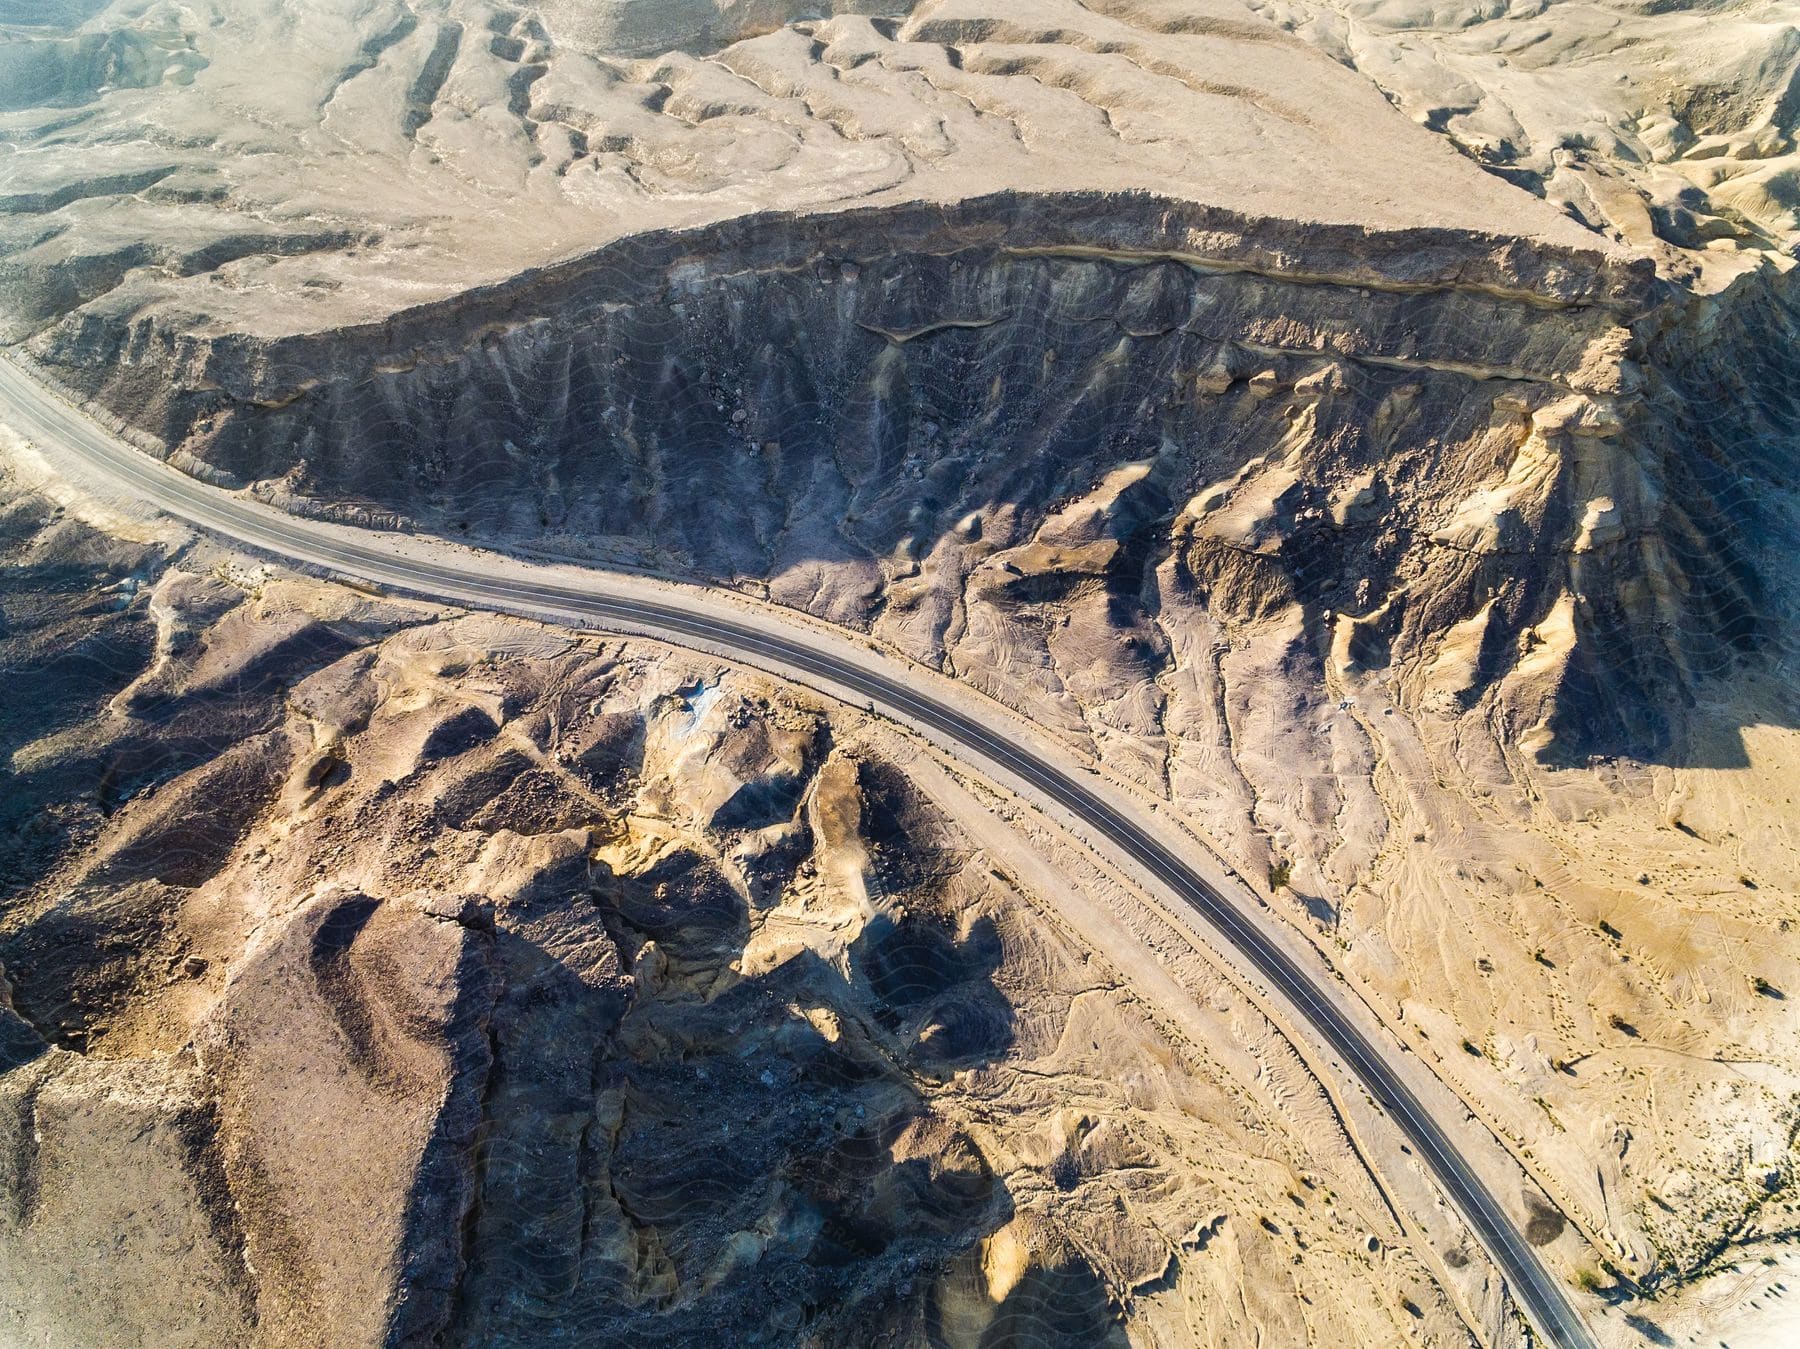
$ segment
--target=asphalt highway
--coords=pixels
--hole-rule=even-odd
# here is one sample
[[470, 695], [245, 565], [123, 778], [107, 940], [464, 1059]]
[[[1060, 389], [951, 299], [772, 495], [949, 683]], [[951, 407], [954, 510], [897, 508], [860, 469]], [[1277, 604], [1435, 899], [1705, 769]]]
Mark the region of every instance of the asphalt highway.
[[1592, 1349], [1595, 1341], [1558, 1280], [1540, 1262], [1509, 1216], [1378, 1046], [1322, 989], [1320, 976], [1301, 968], [1249, 913], [1212, 886], [1197, 870], [1078, 770], [1063, 768], [918, 687], [900, 664], [871, 652], [863, 664], [809, 646], [799, 624], [742, 622], [683, 603], [676, 591], [665, 601], [629, 595], [603, 570], [586, 571], [577, 585], [565, 577], [541, 580], [482, 572], [475, 566], [409, 557], [383, 545], [380, 531], [327, 527], [254, 504], [177, 472], [123, 441], [7, 360], [0, 358], [0, 419], [41, 447], [74, 455], [132, 497], [233, 543], [432, 601], [664, 636], [726, 651], [774, 673], [830, 683], [927, 730], [977, 764], [992, 764], [1027, 784], [1156, 878], [1174, 896], [1197, 912], [1245, 963], [1307, 1020], [1318, 1040], [1348, 1068], [1401, 1131], [1494, 1260], [1540, 1336], [1562, 1349]]

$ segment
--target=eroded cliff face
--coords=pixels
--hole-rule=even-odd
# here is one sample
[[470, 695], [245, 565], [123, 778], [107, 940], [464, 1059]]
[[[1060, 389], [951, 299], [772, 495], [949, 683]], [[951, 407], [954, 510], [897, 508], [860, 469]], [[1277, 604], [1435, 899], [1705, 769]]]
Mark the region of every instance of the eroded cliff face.
[[1250, 1002], [1202, 966], [1204, 1035], [1176, 1032], [1100, 953], [1074, 939], [987, 824], [920, 786], [902, 741], [783, 686], [668, 651], [379, 601], [209, 552], [107, 537], [10, 481], [0, 528], [6, 573], [7, 788], [0, 823], [0, 1321], [9, 1340], [121, 1344], [528, 1344], [553, 1336], [653, 1344], [1123, 1344], [1126, 1334], [1210, 1344], [1397, 1337], [1406, 1327], [1465, 1344], [1470, 1305], [1509, 1343], [1508, 1305], [1475, 1251], [1457, 1252], [1454, 1291], [1396, 1222], [1319, 1083]]
[[[1193, 821], [1503, 1139], [1557, 1205], [1527, 1235], [1581, 1244], [1627, 1338], [1715, 1330], [1762, 1295], [1734, 1267], [1790, 1259], [1800, 1088], [1793, 1033], [1800, 592], [1793, 247], [1793, 28], [1750, 5], [1566, 4], [1444, 17], [1402, 3], [1262, 6], [1358, 75], [1228, 3], [949, 0], [794, 24], [791, 5], [154, 6], [105, 10], [6, 111], [0, 320], [49, 374], [183, 469], [293, 508], [723, 582], [852, 627], [989, 692]], [[49, 1119], [101, 1130], [95, 1099], [180, 1103], [147, 1137], [193, 1161], [154, 1209], [193, 1259], [166, 1266], [219, 1313], [293, 1326], [318, 1299], [409, 1297], [393, 1326], [700, 1326], [718, 1309], [779, 1319], [822, 1289], [905, 1335], [1018, 1326], [1050, 1301], [1093, 1310], [1091, 1270], [1146, 1339], [1386, 1341], [1413, 1313], [1363, 1300], [1395, 1270], [1324, 1276], [1296, 1303], [1284, 1261], [1336, 1246], [1237, 1221], [1313, 1191], [1262, 1174], [1230, 1204], [1178, 1187], [1136, 1145], [1163, 1129], [1222, 1186], [1256, 1152], [1162, 1112], [1064, 1188], [1090, 1125], [1061, 1112], [1072, 1087], [1112, 1118], [1119, 1022], [1079, 1031], [1113, 993], [991, 893], [937, 879], [910, 890], [977, 1011], [999, 985], [1021, 1027], [1060, 1026], [1071, 1070], [999, 1094], [979, 1053], [938, 1084], [937, 1032], [857, 982], [872, 919], [832, 919], [770, 981], [727, 975], [775, 925], [716, 886], [842, 902], [803, 870], [877, 872], [863, 827], [826, 836], [811, 804], [844, 786], [836, 734], [803, 705], [722, 703], [795, 738], [770, 801], [791, 811], [767, 857], [664, 757], [619, 777], [567, 906], [510, 898], [468, 837], [562, 837], [569, 779], [519, 788], [500, 728], [588, 698], [648, 746], [689, 716], [717, 671], [609, 676], [586, 647], [513, 685], [429, 659], [338, 755], [295, 712], [269, 768], [270, 701], [161, 719], [156, 697], [10, 749], [50, 823], [77, 823], [7, 921], [17, 1008], [0, 1037]], [[321, 980], [307, 1023], [354, 1119], [392, 1126], [355, 1267], [326, 1249], [369, 1174], [257, 1170], [262, 1153], [310, 1159], [266, 1005]], [[21, 685], [53, 724], [90, 650], [124, 665], [211, 622], [179, 580], [136, 622], [132, 589], [80, 639]], [[765, 1086], [724, 1061], [745, 1042], [820, 1113], [756, 1146], [708, 1127], [706, 1158], [746, 1151], [720, 1178], [632, 1130], [680, 1133], [717, 1092], [760, 1112]], [[352, 703], [417, 660], [367, 624], [282, 634], [259, 679], [334, 661]], [[69, 1159], [66, 1191], [21, 1170], [18, 1268], [56, 1269], [94, 1172]], [[138, 874], [157, 855], [186, 868], [155, 879], [231, 916], [206, 993], [176, 1008], [135, 953], [181, 955], [210, 922]], [[163, 1021], [254, 1066], [235, 1079], [124, 1053]], [[468, 1102], [495, 1083], [489, 1118], [519, 1150], [410, 1188], [424, 1155], [467, 1158]], [[415, 1193], [470, 1205], [469, 1274], [449, 1293], [442, 1212], [409, 1216]], [[1114, 1220], [1133, 1175], [1226, 1222]], [[202, 763], [195, 790], [256, 816], [168, 806], [120, 785]], [[380, 729], [421, 700], [460, 720], [429, 753]], [[868, 1080], [844, 1081], [820, 1007], [887, 1057]], [[955, 824], [904, 811], [907, 865], [967, 846]], [[249, 947], [231, 893], [273, 866], [284, 887]], [[645, 1155], [713, 1195], [697, 1227], [645, 1176]], [[608, 1037], [611, 1078], [517, 1047]], [[692, 917], [667, 953], [645, 877]], [[802, 1245], [828, 1272], [790, 1301], [783, 1281]], [[86, 888], [85, 858], [119, 851], [121, 887]], [[902, 1129], [827, 1146], [823, 1117]], [[425, 1053], [395, 1038], [384, 1001], [397, 986]], [[276, 32], [297, 55], [274, 81], [253, 54]], [[1068, 1017], [1019, 1011], [1041, 970]], [[284, 1230], [271, 1213], [318, 1184], [321, 1208]], [[689, 1013], [717, 997], [755, 1003], [724, 1028]], [[36, 1284], [24, 1301], [52, 1320], [88, 1313]], [[1294, 1132], [1337, 1138], [1307, 1085]], [[101, 547], [71, 528], [37, 547], [46, 560]], [[1438, 1338], [1460, 1334], [1431, 1294], [1407, 1293]], [[233, 1250], [268, 1250], [268, 1284], [245, 1285]], [[694, 763], [751, 753], [736, 723]], [[105, 974], [57, 963], [89, 944]], [[65, 975], [89, 1011], [42, 992]]]
[[[854, 627], [982, 688], [1185, 812], [1313, 939], [1518, 1154], [1608, 1261], [1610, 1287], [1668, 1293], [1784, 1237], [1799, 1077], [1784, 1044], [1780, 992], [1793, 984], [1781, 794], [1791, 661], [1794, 282], [1777, 262], [1710, 296], [1660, 292], [1630, 265], [1498, 239], [1268, 226], [1138, 198], [1005, 198], [962, 210], [743, 223], [718, 232], [662, 236], [376, 329], [272, 342], [71, 320], [33, 345], [46, 369], [150, 426], [184, 466], [296, 509], [400, 521], [453, 537], [716, 579]], [[1680, 863], [1646, 865], [1679, 838]]]
[[1607, 256], [1447, 232], [1400, 235], [1252, 222], [1148, 198], [1000, 198], [943, 210], [747, 220], [715, 231], [641, 239], [572, 265], [365, 330], [275, 342], [73, 320], [33, 344], [43, 367], [156, 437], [188, 467], [290, 504], [357, 505], [435, 532], [641, 564], [729, 582], [881, 636], [922, 661], [976, 673], [1004, 659], [1042, 672], [1068, 726], [1095, 712], [1132, 734], [1155, 733], [1159, 700], [1106, 710], [1102, 689], [1153, 683], [1168, 661], [1163, 607], [1192, 601], [1228, 624], [1299, 604], [1322, 659], [1435, 668], [1416, 694], [1472, 702], [1507, 677], [1510, 731], [1539, 749], [1654, 748], [1667, 742], [1687, 670], [1719, 641], [1754, 638], [1755, 578], [1735, 554], [1735, 525], [1705, 451], [1658, 420], [1683, 418], [1680, 360], [1648, 363], [1632, 329], [1652, 302], [1647, 275]]

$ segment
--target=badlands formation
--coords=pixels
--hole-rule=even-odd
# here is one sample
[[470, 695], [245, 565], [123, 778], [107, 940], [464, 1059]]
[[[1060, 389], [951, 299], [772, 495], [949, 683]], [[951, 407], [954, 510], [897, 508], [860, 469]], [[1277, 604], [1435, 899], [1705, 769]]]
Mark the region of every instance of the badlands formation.
[[[1782, 3], [1123, 0], [549, 0], [545, 3], [0, 2], [0, 330], [14, 358], [153, 455], [213, 484], [301, 514], [716, 585], [832, 623], [993, 698], [1204, 835], [1511, 1155], [1530, 1240], [1606, 1344], [1788, 1343], [1800, 1118], [1795, 457], [1800, 450], [1800, 25]], [[398, 1343], [1517, 1344], [1530, 1335], [1484, 1255], [1300, 1042], [1074, 840], [875, 718], [698, 655], [384, 599], [251, 561], [58, 476], [52, 448], [4, 432], [5, 813], [0, 855], [0, 1334], [25, 1344]]]

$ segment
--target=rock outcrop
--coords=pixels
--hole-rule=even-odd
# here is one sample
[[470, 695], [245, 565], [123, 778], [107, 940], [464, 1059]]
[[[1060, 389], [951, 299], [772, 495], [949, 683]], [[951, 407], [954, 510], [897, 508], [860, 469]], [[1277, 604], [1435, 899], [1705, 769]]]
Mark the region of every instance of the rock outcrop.
[[[1667, 744], [1687, 673], [1724, 639], [1753, 642], [1758, 624], [1754, 574], [1735, 553], [1735, 503], [1695, 437], [1664, 435], [1667, 422], [1692, 419], [1684, 360], [1642, 336], [1662, 324], [1647, 273], [1609, 255], [1461, 233], [1280, 226], [1146, 197], [983, 198], [957, 207], [746, 219], [698, 233], [645, 236], [520, 281], [358, 330], [267, 342], [71, 320], [33, 344], [43, 368], [154, 435], [196, 470], [292, 505], [372, 511], [434, 532], [633, 563], [762, 589], [772, 598], [878, 634], [920, 660], [966, 670], [1005, 660], [1051, 671], [1079, 705], [1105, 702], [1166, 665], [1156, 617], [1164, 603], [1195, 602], [1226, 622], [1302, 605], [1323, 657], [1422, 671], [1408, 689], [1467, 708], [1504, 680], [1513, 736], [1573, 752]], [[1032, 634], [1028, 614], [1061, 605], [1065, 630]]]
[[[134, 63], [111, 55], [112, 93], [75, 79], [23, 100], [6, 217], [9, 320], [39, 366], [188, 470], [292, 506], [725, 581], [866, 630], [939, 667], [995, 674], [991, 690], [1017, 703], [1044, 694], [1073, 733], [1159, 734], [1158, 680], [1171, 673], [1163, 612], [1190, 603], [1230, 623], [1299, 605], [1316, 660], [1404, 670], [1408, 703], [1472, 708], [1495, 692], [1505, 738], [1554, 759], [1670, 745], [1693, 679], [1723, 645], [1754, 646], [1763, 621], [1733, 470], [1671, 426], [1703, 420], [1704, 364], [1658, 337], [1687, 310], [1627, 229], [1596, 234], [1519, 189], [1465, 142], [1494, 112], [1410, 126], [1352, 69], [1383, 46], [1284, 9], [1270, 23], [1232, 5], [931, 2], [797, 19], [784, 5], [387, 9], [351, 17], [310, 5], [99, 17], [81, 31], [184, 55], [132, 95], [129, 115], [161, 129], [136, 141], [115, 134]], [[253, 55], [285, 24], [319, 48], [274, 85], [248, 80]], [[1775, 53], [1759, 78], [1770, 135], [1785, 134]], [[1375, 73], [1403, 84], [1418, 63], [1396, 58]], [[409, 164], [403, 193], [370, 177]], [[1518, 129], [1515, 158], [1544, 149]]]
[[[1204, 1321], [1219, 1341], [1398, 1335], [1408, 1302], [1439, 1337], [1466, 1339], [1457, 1299], [1398, 1228], [1316, 1079], [1252, 1005], [1210, 974], [1218, 1047], [1170, 1031], [1099, 952], [1077, 943], [991, 844], [978, 844], [856, 714], [680, 653], [379, 601], [193, 552], [173, 567], [159, 549], [107, 540], [28, 494], [8, 493], [1, 661], [21, 691], [0, 727], [9, 776], [0, 829], [0, 1337], [88, 1345], [742, 1344], [1123, 1343], [1126, 1323], [1167, 1336]], [[1502, 1324], [1507, 1304], [1475, 1270], [1469, 1286]], [[1302, 1251], [1317, 1297], [1302, 1303], [1287, 1292]], [[1381, 1280], [1369, 1279], [1368, 1231], [1387, 1242]]]
[[[1714, 1331], [1715, 1272], [1788, 1257], [1800, 1084], [1790, 1023], [1800, 568], [1795, 35], [1755, 2], [1437, 6], [1394, 0], [963, 0], [561, 3], [134, 2], [0, 15], [0, 330], [19, 356], [156, 456], [287, 509], [719, 583], [844, 625], [989, 693], [1200, 829], [1500, 1138], [1547, 1193], [1526, 1236], [1573, 1247], [1645, 1337]], [[182, 1305], [202, 1341], [292, 1340], [333, 1306], [348, 1340], [703, 1339], [717, 1324], [782, 1342], [1053, 1337], [1332, 1343], [1462, 1336], [1445, 1285], [1490, 1339], [1513, 1332], [1477, 1261], [1425, 1275], [1389, 1229], [1345, 1243], [1342, 1213], [1381, 1227], [1337, 1124], [1275, 1035], [1196, 965], [1181, 976], [1221, 1026], [1208, 1054], [1255, 1057], [1250, 1102], [1130, 1010], [1131, 991], [1057, 928], [971, 834], [986, 807], [950, 819], [836, 713], [739, 673], [501, 623], [448, 623], [196, 550], [182, 563], [62, 519], [27, 492], [7, 512], [5, 894], [0, 896], [0, 1281], [12, 1331], [98, 1339]], [[102, 1236], [124, 1240], [133, 1274], [57, 1278]]]

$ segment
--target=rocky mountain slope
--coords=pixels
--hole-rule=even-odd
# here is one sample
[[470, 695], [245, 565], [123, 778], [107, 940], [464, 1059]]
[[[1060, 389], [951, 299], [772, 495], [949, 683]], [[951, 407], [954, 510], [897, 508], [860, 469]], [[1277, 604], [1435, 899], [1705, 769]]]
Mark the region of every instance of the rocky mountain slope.
[[[1739, 551], [1741, 484], [1716, 447], [1665, 436], [1662, 419], [1696, 420], [1680, 389], [1693, 376], [1658, 338], [1676, 301], [1611, 244], [1408, 126], [1362, 80], [1246, 13], [1151, 5], [1100, 10], [1047, 0], [1002, 19], [948, 0], [888, 18], [843, 14], [650, 65], [592, 44], [628, 28], [489, 14], [485, 48], [463, 42], [475, 18], [433, 21], [446, 66], [422, 86], [382, 74], [428, 34], [410, 13], [304, 100], [284, 85], [260, 94], [275, 145], [224, 142], [210, 119], [237, 112], [242, 70], [273, 22], [323, 24], [328, 12], [254, 10], [195, 38], [194, 86], [127, 101], [72, 92], [18, 116], [9, 178], [46, 186], [14, 199], [14, 321], [40, 366], [198, 473], [287, 501], [729, 581], [881, 635], [931, 664], [1028, 669], [1013, 699], [1045, 684], [1069, 728], [1156, 733], [1159, 679], [1171, 644], [1158, 611], [1189, 600], [1235, 619], [1298, 603], [1317, 637], [1366, 663], [1432, 663], [1431, 695], [1472, 703], [1501, 680], [1512, 735], [1566, 754], [1667, 743], [1692, 670], [1759, 623], [1757, 581]], [[642, 154], [653, 121], [690, 162], [699, 136], [726, 136], [737, 151], [794, 117], [838, 159], [814, 181], [843, 186], [849, 157], [879, 146], [907, 168], [892, 184], [831, 200], [788, 190], [782, 169], [742, 160], [726, 178], [581, 195], [569, 175]], [[401, 107], [414, 139], [477, 117], [481, 163], [506, 162], [501, 127], [532, 134], [525, 176], [543, 171], [549, 112], [583, 107], [584, 150], [537, 193], [475, 177], [454, 158], [355, 139]], [[304, 249], [256, 240], [253, 268], [216, 257], [97, 267], [86, 225], [189, 245], [275, 209], [254, 195], [272, 156], [282, 164], [279, 212], [322, 232]], [[94, 146], [126, 111], [175, 126], [210, 158], [131, 192], [93, 178]], [[350, 242], [348, 188], [399, 155], [417, 170], [406, 191], [354, 199], [368, 241]], [[528, 37], [537, 59], [509, 102], [483, 96], [476, 71], [515, 60]], [[1013, 612], [1054, 601], [1068, 633], [1021, 634]], [[538, 103], [577, 67], [587, 72], [580, 104]], [[226, 177], [164, 206], [166, 180]], [[399, 280], [447, 249], [426, 290]], [[1013, 133], [989, 145], [1000, 107]], [[131, 134], [132, 154], [168, 139]], [[526, 208], [536, 228], [498, 224]], [[1304, 86], [1316, 107], [1277, 96]]]
[[973, 836], [903, 761], [919, 753], [846, 710], [676, 652], [378, 601], [175, 542], [108, 537], [8, 478], [4, 513], [7, 884], [0, 913], [0, 1328], [9, 1344], [535, 1344], [550, 1336], [651, 1344], [1052, 1344], [1293, 1342], [1414, 1333], [1465, 1344], [1471, 1294], [1503, 1340], [1513, 1333], [1481, 1256], [1465, 1248], [1450, 1267], [1399, 1225], [1316, 1080], [1250, 1003], [1214, 975], [1200, 975], [1202, 1039], [1182, 1031], [1064, 926], [986, 824]]
[[[1793, 1051], [1796, 705], [1797, 525], [1796, 50], [1792, 18], [1770, 3], [1235, 4], [1220, 0], [946, 0], [799, 11], [779, 3], [173, 5], [128, 3], [1, 18], [8, 107], [0, 111], [0, 320], [38, 371], [189, 472], [295, 509], [721, 583], [838, 622], [995, 696], [1199, 826], [1504, 1139], [1592, 1250], [1597, 1324], [1624, 1343], [1762, 1322], [1790, 1254], [1800, 1063]], [[431, 1042], [462, 1043], [448, 991]]]

